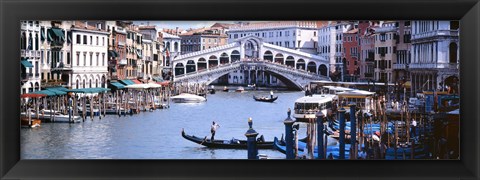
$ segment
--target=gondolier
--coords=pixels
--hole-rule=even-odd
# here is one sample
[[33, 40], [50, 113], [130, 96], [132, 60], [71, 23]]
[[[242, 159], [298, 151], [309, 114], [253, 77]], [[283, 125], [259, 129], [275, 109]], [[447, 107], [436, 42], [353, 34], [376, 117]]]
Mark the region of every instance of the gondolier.
[[211, 138], [211, 142], [215, 141], [214, 140], [215, 133], [217, 129], [218, 128], [221, 126], [214, 122], [213, 120], [211, 128], [211, 135], [212, 133]]

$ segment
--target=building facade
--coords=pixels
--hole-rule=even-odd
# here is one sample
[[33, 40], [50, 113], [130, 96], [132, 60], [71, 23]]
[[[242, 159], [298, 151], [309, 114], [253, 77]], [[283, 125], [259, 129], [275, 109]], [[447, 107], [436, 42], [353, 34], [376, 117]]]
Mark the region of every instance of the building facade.
[[379, 27], [375, 29], [375, 63], [374, 76], [374, 80], [378, 82], [393, 82], [393, 71], [392, 66], [396, 61], [396, 55], [397, 29], [396, 22], [392, 21], [387, 22], [383, 22]]
[[212, 27], [208, 28], [203, 28], [195, 30], [188, 31], [187, 33], [179, 34], [182, 40], [181, 47], [181, 54], [184, 54], [198, 51], [212, 48], [227, 44], [227, 36], [223, 28], [215, 28]]
[[40, 75], [41, 69], [41, 62], [44, 58], [42, 53], [43, 51], [41, 47], [41, 41], [44, 41], [46, 36], [41, 35], [40, 21], [21, 21], [21, 34], [20, 45], [21, 57], [20, 61], [21, 65], [21, 93], [27, 93], [40, 90], [41, 86], [41, 79]]
[[322, 25], [322, 22], [310, 21], [290, 21], [286, 22], [280, 21], [276, 21], [274, 22], [260, 22], [245, 24], [241, 23], [236, 26], [232, 26], [228, 31], [228, 42], [231, 43], [240, 38], [251, 35], [262, 38], [266, 42], [275, 45], [305, 52], [315, 54], [317, 53], [318, 31], [318, 27]]
[[376, 26], [376, 22], [368, 21], [360, 21], [358, 27], [359, 31], [360, 51], [360, 80], [373, 80], [374, 68], [375, 62], [374, 64], [375, 48], [375, 34], [374, 29]]
[[343, 81], [343, 72], [346, 68], [344, 62], [343, 64], [344, 57], [343, 36], [344, 33], [355, 28], [355, 22], [337, 21], [329, 21], [326, 25], [319, 28], [318, 33], [319, 34], [318, 41], [318, 55], [323, 57], [329, 59], [330, 65], [329, 70], [330, 68], [330, 77], [335, 81]]
[[412, 53], [411, 62], [409, 65], [410, 77], [412, 84], [412, 94], [418, 92], [429, 90], [444, 90], [451, 89], [458, 93], [459, 91], [459, 62], [459, 33], [460, 27], [458, 21], [411, 21], [411, 55]]
[[[70, 86], [75, 89], [82, 88], [91, 88], [100, 87], [107, 88], [108, 59], [108, 39], [109, 33], [98, 26], [92, 26], [87, 23], [89, 22], [74, 22], [72, 28], [70, 29], [72, 36], [71, 54], [73, 56], [71, 65]], [[68, 59], [66, 63], [68, 64]]]

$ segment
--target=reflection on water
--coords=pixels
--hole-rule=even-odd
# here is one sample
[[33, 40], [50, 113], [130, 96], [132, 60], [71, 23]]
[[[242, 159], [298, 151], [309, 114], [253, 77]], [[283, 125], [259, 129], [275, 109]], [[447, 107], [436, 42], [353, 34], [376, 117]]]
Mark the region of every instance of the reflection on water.
[[[247, 159], [247, 150], [213, 149], [206, 148], [182, 138], [181, 131], [183, 127], [186, 133], [202, 137], [206, 136], [210, 137], [210, 126], [213, 120], [221, 125], [215, 136], [216, 139], [246, 139], [244, 135], [248, 128], [247, 119], [252, 116], [254, 129], [267, 140], [273, 140], [274, 136], [280, 137], [284, 132], [283, 121], [286, 117], [287, 108], [293, 108], [293, 102], [298, 98], [303, 96], [303, 92], [275, 92], [279, 97], [277, 101], [273, 103], [255, 102], [251, 95], [269, 95], [269, 91], [255, 91], [241, 93], [217, 91], [215, 95], [208, 95], [208, 102], [192, 104], [179, 104], [171, 103], [171, 108], [152, 112], [144, 112], [140, 114], [123, 116], [109, 115], [99, 121], [98, 117], [92, 121], [88, 118], [85, 122], [76, 124], [60, 123], [43, 123], [40, 128], [32, 129], [21, 129], [21, 159], [28, 159]], [[284, 158], [284, 155], [274, 150], [258, 150], [262, 154], [266, 154], [271, 158]], [[305, 132], [299, 134], [304, 137]]]

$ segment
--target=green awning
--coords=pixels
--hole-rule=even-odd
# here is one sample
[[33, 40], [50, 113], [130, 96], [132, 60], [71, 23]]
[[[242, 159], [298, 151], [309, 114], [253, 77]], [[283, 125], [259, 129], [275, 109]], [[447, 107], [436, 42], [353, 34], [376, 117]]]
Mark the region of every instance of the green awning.
[[27, 60], [21, 60], [21, 64], [26, 68], [33, 68], [33, 65]]
[[50, 32], [51, 32], [50, 28], [47, 32], [48, 41], [53, 41], [53, 39]]
[[58, 90], [46, 89], [48, 90], [43, 90], [34, 92], [32, 93], [39, 94], [43, 94], [47, 96], [53, 96], [62, 95], [66, 95], [67, 93], [63, 91]]
[[122, 84], [117, 82], [111, 82], [110, 84], [114, 87], [118, 89], [122, 89], [126, 87]]
[[40, 33], [41, 35], [41, 41], [44, 41], [45, 39], [45, 37], [43, 29], [42, 29]]
[[110, 90], [112, 89], [106, 88], [85, 88], [81, 89], [72, 89], [67, 91], [67, 92], [82, 93], [98, 93], [105, 92]]
[[159, 82], [163, 82], [165, 80], [161, 77], [153, 77], [152, 79], [155, 81]]
[[108, 53], [110, 57], [118, 57], [118, 53], [117, 52], [113, 50], [109, 50]]
[[136, 53], [138, 58], [142, 59], [140, 58], [142, 58], [141, 50], [139, 50], [137, 49]]
[[70, 90], [66, 88], [61, 86], [57, 86], [59, 87], [48, 87], [45, 89], [50, 90], [56, 90], [68, 92], [66, 91]]
[[136, 84], [132, 81], [127, 79], [123, 79], [125, 80], [120, 80], [120, 82], [126, 85]]

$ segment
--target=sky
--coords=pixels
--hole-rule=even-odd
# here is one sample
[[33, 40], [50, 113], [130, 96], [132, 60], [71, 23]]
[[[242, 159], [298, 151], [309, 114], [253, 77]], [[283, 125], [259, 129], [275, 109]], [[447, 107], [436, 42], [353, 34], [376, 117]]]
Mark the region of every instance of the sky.
[[174, 29], [177, 27], [184, 30], [191, 28], [194, 29], [205, 27], [208, 27], [218, 22], [223, 23], [230, 23], [239, 22], [237, 21], [132, 21], [137, 25], [148, 25], [146, 24], [153, 25], [157, 25], [157, 27], [162, 28]]
[[216, 23], [217, 22], [228, 23], [232, 23], [235, 21], [134, 21], [134, 24], [140, 25], [144, 24], [143, 25], [151, 24], [149, 25], [157, 25], [157, 27], [161, 28], [165, 28], [174, 29], [177, 27], [180, 29], [187, 29], [191, 28], [195, 29], [197, 28], [208, 27]]

